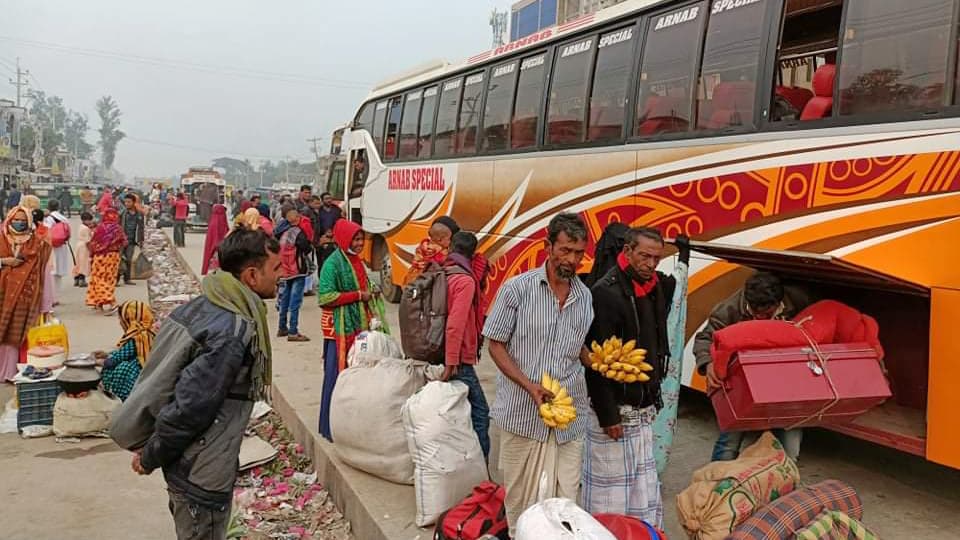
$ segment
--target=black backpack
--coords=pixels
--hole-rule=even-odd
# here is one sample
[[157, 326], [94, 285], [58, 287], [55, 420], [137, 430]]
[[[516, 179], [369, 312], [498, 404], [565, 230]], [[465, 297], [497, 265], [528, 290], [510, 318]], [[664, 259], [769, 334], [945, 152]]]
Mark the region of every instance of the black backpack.
[[403, 289], [399, 309], [399, 320], [403, 352], [406, 357], [434, 364], [444, 364], [444, 346], [447, 315], [447, 276], [455, 274], [469, 274], [463, 269], [456, 265], [444, 267], [436, 263], [430, 263], [425, 270]]

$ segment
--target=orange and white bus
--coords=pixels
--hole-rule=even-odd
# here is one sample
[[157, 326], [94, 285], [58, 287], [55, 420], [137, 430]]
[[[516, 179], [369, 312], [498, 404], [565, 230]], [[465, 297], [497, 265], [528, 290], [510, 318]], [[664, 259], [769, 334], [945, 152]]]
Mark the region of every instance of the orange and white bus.
[[[490, 294], [507, 278], [541, 263], [545, 223], [559, 211], [581, 213], [595, 242], [608, 222], [658, 226], [668, 237], [683, 233], [714, 246], [691, 261], [688, 343], [716, 304], [736, 291], [752, 269], [771, 269], [872, 314], [879, 321], [894, 398], [839, 431], [904, 450], [953, 467], [960, 467], [960, 431], [953, 417], [960, 408], [960, 342], [953, 333], [960, 316], [960, 106], [957, 63], [960, 0], [632, 0], [455, 63], [432, 63], [376, 86], [343, 135], [350, 211], [357, 210], [373, 240], [370, 264], [382, 272], [388, 295], [395, 296], [418, 243], [435, 217], [447, 214], [480, 237], [480, 249], [494, 262]], [[681, 382], [703, 390], [688, 347]]]

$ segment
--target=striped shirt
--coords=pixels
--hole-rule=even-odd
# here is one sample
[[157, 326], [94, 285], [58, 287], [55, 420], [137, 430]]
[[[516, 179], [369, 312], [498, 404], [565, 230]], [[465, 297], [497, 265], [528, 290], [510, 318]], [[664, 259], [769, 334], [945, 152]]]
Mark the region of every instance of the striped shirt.
[[[583, 367], [579, 360], [580, 351], [593, 318], [593, 309], [590, 291], [577, 277], [572, 280], [569, 294], [562, 309], [556, 296], [548, 284], [545, 265], [510, 279], [501, 286], [492, 310], [484, 326], [483, 335], [492, 340], [505, 343], [508, 352], [521, 371], [533, 382], [540, 383], [544, 371], [557, 380], [573, 398], [578, 418], [565, 430], [556, 430], [556, 438], [561, 443], [582, 438], [585, 433], [589, 407]], [[501, 373], [498, 373], [496, 398], [491, 411], [491, 418], [498, 427], [513, 434], [543, 442], [547, 441], [550, 430], [540, 419], [537, 406], [526, 391]]]

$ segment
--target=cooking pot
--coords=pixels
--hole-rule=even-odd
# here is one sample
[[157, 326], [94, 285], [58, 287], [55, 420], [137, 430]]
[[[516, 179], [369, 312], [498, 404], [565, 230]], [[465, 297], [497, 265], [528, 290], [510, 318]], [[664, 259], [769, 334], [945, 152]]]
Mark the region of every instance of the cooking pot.
[[86, 354], [80, 354], [76, 355], [71, 355], [63, 364], [65, 368], [59, 375], [57, 379], [59, 385], [63, 391], [69, 394], [75, 394], [92, 390], [98, 387], [101, 379], [100, 373], [96, 370], [96, 363], [92, 355]]

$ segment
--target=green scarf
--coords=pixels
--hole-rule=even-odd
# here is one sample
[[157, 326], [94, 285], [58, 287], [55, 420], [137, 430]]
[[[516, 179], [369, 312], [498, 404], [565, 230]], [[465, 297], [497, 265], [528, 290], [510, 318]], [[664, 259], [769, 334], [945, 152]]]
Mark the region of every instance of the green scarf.
[[215, 305], [241, 316], [256, 325], [256, 333], [250, 347], [254, 358], [251, 375], [252, 383], [250, 399], [271, 402], [270, 387], [272, 380], [272, 353], [266, 314], [266, 305], [260, 297], [230, 273], [221, 270], [217, 270], [204, 277], [201, 286], [203, 294]]

